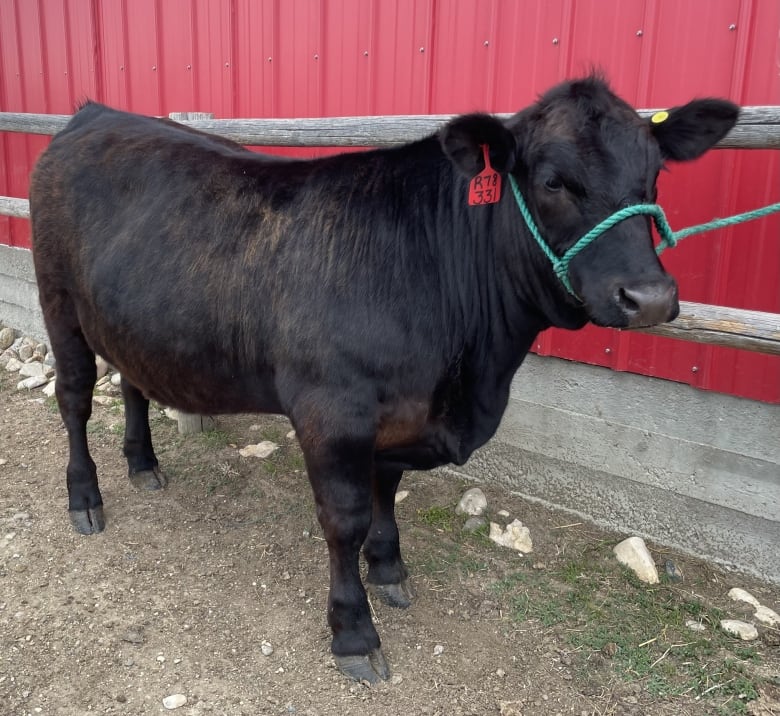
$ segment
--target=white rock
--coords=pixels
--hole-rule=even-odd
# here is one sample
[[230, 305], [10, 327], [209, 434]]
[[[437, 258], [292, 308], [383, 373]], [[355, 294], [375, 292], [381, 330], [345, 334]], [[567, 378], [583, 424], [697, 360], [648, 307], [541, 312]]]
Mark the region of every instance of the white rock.
[[116, 386], [120, 386], [121, 382], [121, 374], [118, 372], [116, 372], [111, 375], [110, 381], [112, 385]]
[[34, 352], [34, 346], [29, 344], [24, 343], [20, 345], [18, 351], [20, 361], [26, 361], [32, 357]]
[[475, 487], [468, 490], [464, 493], [455, 510], [457, 514], [465, 514], [471, 516], [479, 516], [483, 514], [487, 508], [487, 501], [483, 491], [479, 487]]
[[278, 445], [270, 441], [263, 441], [257, 444], [251, 444], [239, 450], [239, 454], [244, 457], [249, 457], [266, 458], [276, 450], [278, 449]]
[[42, 375], [39, 375], [26, 378], [17, 384], [17, 390], [23, 390], [25, 389], [30, 390], [34, 388], [42, 386], [48, 382], [48, 378]]
[[519, 520], [516, 519], [503, 530], [498, 524], [491, 522], [489, 536], [491, 540], [498, 544], [515, 550], [524, 553], [529, 553], [533, 551], [532, 541], [528, 527], [524, 526]]
[[486, 523], [486, 519], [482, 516], [472, 516], [467, 519], [462, 528], [463, 532], [470, 533], [474, 533], [483, 527]]
[[266, 656], [272, 655], [274, 651], [273, 647], [268, 641], [263, 641], [261, 644], [261, 653]]
[[8, 327], [5, 327], [0, 330], [0, 351], [8, 348], [15, 342], [14, 330]]
[[32, 362], [30, 363], [26, 363], [21, 366], [19, 370], [19, 376], [29, 377], [45, 375], [45, 367], [39, 362]]
[[103, 395], [97, 395], [93, 397], [93, 402], [97, 403], [101, 405], [109, 405], [113, 404], [114, 400], [111, 396]]
[[754, 617], [758, 620], [770, 626], [780, 626], [780, 615], [771, 609], [763, 605], [759, 605], [755, 612]]
[[12, 359], [19, 359], [15, 352], [11, 349], [8, 349], [0, 352], [0, 367], [5, 368], [8, 362]]
[[409, 490], [401, 490], [396, 493], [395, 498], [395, 504], [399, 504], [402, 501], [407, 498], [409, 494]]
[[15, 358], [11, 357], [6, 364], [5, 368], [9, 372], [15, 372], [19, 370], [23, 365], [21, 361]]
[[296, 438], [296, 432], [295, 430], [291, 430], [286, 434], [286, 438], [291, 440]]
[[754, 625], [738, 620], [724, 619], [726, 620], [721, 620], [720, 625], [723, 630], [735, 636], [739, 637], [743, 640], [755, 640], [758, 636], [758, 632]]
[[633, 570], [639, 579], [644, 582], [651, 584], [655, 584], [659, 582], [658, 573], [653, 559], [642, 538], [634, 536], [627, 539], [615, 546], [613, 550], [619, 562]]
[[433, 653], [434, 657], [439, 656], [444, 653], [444, 646], [439, 644], [436, 644], [433, 650]]
[[169, 710], [173, 710], [179, 708], [187, 703], [187, 697], [183, 694], [174, 694], [168, 696], [164, 698], [162, 702], [164, 707]]
[[760, 603], [752, 594], [741, 588], [732, 588], [728, 593], [728, 595], [732, 600], [746, 602], [756, 608], [760, 607]]
[[686, 620], [685, 625], [689, 630], [700, 632], [706, 631], [706, 627], [701, 623], [697, 621], [688, 619], [690, 620]]
[[43, 388], [43, 392], [47, 397], [51, 397], [55, 395], [56, 380], [50, 380]]
[[166, 417], [172, 420], [178, 420], [179, 415], [179, 411], [173, 408], [164, 408], [163, 412]]
[[95, 360], [97, 373], [95, 378], [99, 379], [103, 378], [107, 373], [109, 369], [109, 365], [105, 359], [98, 355], [96, 355]]

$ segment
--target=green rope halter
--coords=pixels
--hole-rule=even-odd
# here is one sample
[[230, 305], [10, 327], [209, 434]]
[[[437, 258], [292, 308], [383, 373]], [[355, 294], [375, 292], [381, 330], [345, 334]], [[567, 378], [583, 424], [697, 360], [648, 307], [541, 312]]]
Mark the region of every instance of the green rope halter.
[[772, 204], [762, 208], [697, 225], [673, 232], [661, 207], [657, 204], [637, 204], [620, 209], [605, 219], [583, 236], [560, 257], [556, 255], [542, 237], [535, 223], [514, 177], [510, 174], [509, 179], [516, 202], [530, 232], [551, 263], [555, 273], [571, 295], [578, 298], [571, 285], [568, 275], [570, 262], [575, 256], [604, 233], [622, 221], [637, 215], [648, 215], [652, 217], [661, 239], [655, 251], [659, 255], [667, 248], [676, 246], [677, 242], [692, 235], [756, 219], [780, 211], [780, 203]]

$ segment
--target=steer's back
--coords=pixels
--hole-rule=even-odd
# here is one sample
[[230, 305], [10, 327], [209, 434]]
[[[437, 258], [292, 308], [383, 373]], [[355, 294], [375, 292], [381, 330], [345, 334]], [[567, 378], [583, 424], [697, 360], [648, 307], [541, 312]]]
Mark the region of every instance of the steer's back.
[[[273, 243], [253, 202], [251, 168], [265, 161], [234, 143], [194, 132], [171, 122], [122, 113], [90, 103], [80, 110], [42, 156], [32, 177], [30, 193], [34, 257], [43, 311], [50, 333], [76, 318], [90, 348], [106, 358], [152, 398], [190, 409], [222, 410], [214, 396], [220, 395], [226, 411], [263, 408], [279, 410], [274, 390], [261, 376], [248, 386], [242, 374], [261, 375], [268, 357], [264, 339], [269, 329], [250, 306], [267, 287], [255, 282], [252, 302], [246, 294], [245, 259], [250, 241], [255, 254], [271, 250]], [[243, 404], [251, 394], [253, 405]]]

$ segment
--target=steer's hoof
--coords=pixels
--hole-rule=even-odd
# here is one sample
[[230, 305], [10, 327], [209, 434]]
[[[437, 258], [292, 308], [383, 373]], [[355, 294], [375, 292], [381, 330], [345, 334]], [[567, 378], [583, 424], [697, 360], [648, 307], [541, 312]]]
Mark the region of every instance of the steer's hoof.
[[408, 608], [414, 595], [408, 579], [399, 583], [379, 585], [381, 584], [369, 584], [370, 589], [379, 597], [382, 602], [389, 606], [399, 608]]
[[151, 491], [164, 488], [167, 484], [167, 479], [159, 468], [156, 466], [149, 470], [144, 470], [130, 473], [129, 477], [132, 484], [136, 489]]
[[374, 684], [381, 680], [387, 680], [390, 676], [390, 669], [380, 647], [366, 655], [334, 656], [335, 663], [341, 672], [356, 681]]
[[70, 510], [69, 515], [71, 523], [77, 532], [84, 535], [95, 534], [101, 532], [105, 529], [105, 519], [102, 505], [97, 507], [84, 510]]

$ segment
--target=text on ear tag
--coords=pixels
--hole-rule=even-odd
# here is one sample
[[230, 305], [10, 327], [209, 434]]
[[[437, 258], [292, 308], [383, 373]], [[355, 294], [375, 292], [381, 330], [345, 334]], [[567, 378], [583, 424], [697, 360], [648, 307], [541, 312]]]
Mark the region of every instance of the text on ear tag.
[[468, 203], [473, 206], [496, 203], [499, 201], [501, 193], [501, 175], [491, 167], [489, 156], [489, 146], [486, 144], [481, 145], [483, 153], [485, 168], [470, 181], [469, 188]]

